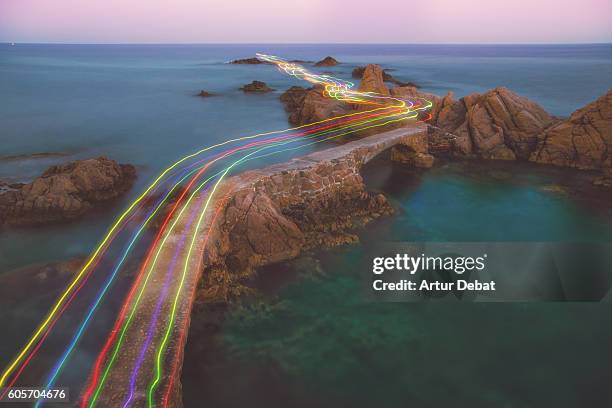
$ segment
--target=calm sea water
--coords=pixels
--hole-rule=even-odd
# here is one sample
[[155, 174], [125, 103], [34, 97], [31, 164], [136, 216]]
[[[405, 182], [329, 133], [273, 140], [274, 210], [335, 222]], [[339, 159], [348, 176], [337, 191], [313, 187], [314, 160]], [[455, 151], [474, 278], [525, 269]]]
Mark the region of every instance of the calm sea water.
[[[344, 64], [324, 70], [348, 79], [354, 66], [375, 61], [392, 70], [396, 78], [421, 84], [423, 90], [441, 94], [451, 90], [459, 96], [503, 85], [540, 103], [552, 113], [563, 116], [599, 96], [612, 85], [612, 45], [544, 46], [340, 45], [18, 45], [1, 44], [0, 52], [0, 156], [29, 154], [38, 152], [65, 153], [67, 157], [33, 160], [0, 160], [0, 179], [27, 181], [52, 164], [63, 160], [103, 155], [139, 166], [139, 180], [132, 196], [166, 165], [194, 149], [232, 137], [287, 128], [286, 116], [277, 97], [284, 89], [299, 83], [268, 66], [228, 65], [230, 59], [253, 56], [257, 52], [270, 53], [290, 59], [317, 60], [327, 55], [335, 57]], [[3, 231], [0, 235], [0, 271], [32, 263], [88, 253], [111, 220], [114, 208], [107, 213], [65, 226], [12, 232]], [[255, 79], [265, 81], [278, 91], [265, 95], [246, 95], [237, 88]], [[215, 93], [215, 97], [204, 99], [193, 96], [202, 89]], [[120, 208], [130, 196], [116, 205]]]
[[[318, 254], [270, 269], [267, 296], [251, 307], [231, 314], [221, 333], [222, 341], [213, 348], [220, 361], [211, 362], [199, 345], [198, 331], [207, 329], [195, 319], [189, 340], [184, 375], [186, 406], [200, 406], [203, 389], [212, 406], [235, 406], [264, 400], [273, 406], [372, 406], [381, 400], [392, 406], [485, 402], [497, 406], [597, 406], [606, 390], [605, 375], [611, 366], [609, 308], [604, 305], [467, 305], [462, 308], [444, 305], [365, 305], [357, 294], [359, 262], [377, 241], [396, 240], [478, 241], [483, 240], [611, 240], [612, 228], [609, 203], [541, 187], [558, 184], [571, 191], [566, 172], [537, 167], [496, 169], [450, 165], [422, 174], [398, 174], [384, 167], [370, 173], [370, 187], [384, 191], [399, 210], [397, 215], [369, 227], [362, 235], [363, 245]], [[0, 179], [28, 181], [54, 162], [103, 155], [138, 166], [139, 182], [129, 195], [101, 213], [67, 225], [0, 232], [0, 273], [36, 262], [46, 262], [89, 253], [116, 213], [161, 169], [184, 154], [228, 138], [288, 127], [278, 95], [296, 82], [268, 66], [228, 65], [226, 61], [265, 52], [292, 59], [317, 60], [331, 54], [343, 64], [323, 70], [348, 79], [354, 66], [375, 62], [393, 70], [395, 78], [420, 84], [425, 91], [441, 94], [452, 91], [459, 96], [503, 85], [538, 102], [554, 115], [565, 116], [612, 88], [612, 45], [542, 46], [324, 45], [195, 45], [142, 46], [0, 45], [0, 157], [42, 152], [61, 153], [63, 157], [31, 160], [0, 159]], [[278, 91], [264, 95], [245, 95], [237, 88], [253, 80], [263, 80]], [[42, 309], [25, 318], [21, 332], [39, 318]], [[206, 99], [194, 96], [202, 88], [217, 95]], [[23, 310], [37, 309], [24, 304]]]

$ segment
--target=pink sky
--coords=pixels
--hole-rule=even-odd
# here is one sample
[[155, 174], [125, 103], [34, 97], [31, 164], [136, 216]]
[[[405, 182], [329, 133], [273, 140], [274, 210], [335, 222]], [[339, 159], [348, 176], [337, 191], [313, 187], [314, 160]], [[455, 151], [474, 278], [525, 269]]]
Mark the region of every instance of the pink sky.
[[29, 42], [126, 43], [217, 43], [221, 42], [254, 43], [314, 42], [377, 43], [544, 43], [612, 42], [612, 0], [582, 0], [574, 2], [563, 0], [423, 0], [419, 1], [401, 0], [285, 0], [0, 0], [0, 41]]

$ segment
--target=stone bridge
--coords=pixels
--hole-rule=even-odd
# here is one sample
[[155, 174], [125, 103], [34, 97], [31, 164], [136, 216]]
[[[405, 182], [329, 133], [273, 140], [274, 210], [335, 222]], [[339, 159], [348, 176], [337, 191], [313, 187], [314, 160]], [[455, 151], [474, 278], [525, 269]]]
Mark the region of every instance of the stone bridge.
[[[98, 406], [109, 407], [121, 406], [130, 387], [130, 374], [145, 339], [156, 302], [163, 290], [166, 271], [177, 258], [186, 259], [188, 246], [185, 242], [195, 233], [197, 237], [186, 268], [178, 264], [168, 291], [169, 295], [162, 307], [154, 338], [148, 344], [159, 345], [171, 323], [166, 351], [160, 360], [161, 372], [155, 397], [155, 406], [182, 407], [180, 379], [184, 348], [194, 301], [226, 302], [241, 296], [243, 282], [259, 266], [296, 257], [305, 249], [353, 242], [358, 238], [349, 231], [392, 211], [384, 196], [368, 194], [360, 174], [361, 167], [382, 152], [398, 144], [410, 144], [410, 139], [426, 135], [427, 125], [413, 124], [405, 127], [370, 136], [262, 169], [246, 171], [230, 178], [220, 187], [198, 231], [186, 217], [182, 217], [160, 256], [126, 337], [126, 342], [98, 402]], [[143, 360], [132, 406], [147, 406], [146, 387], [155, 376], [155, 347], [151, 346]], [[174, 307], [176, 317], [172, 322], [167, 319]]]

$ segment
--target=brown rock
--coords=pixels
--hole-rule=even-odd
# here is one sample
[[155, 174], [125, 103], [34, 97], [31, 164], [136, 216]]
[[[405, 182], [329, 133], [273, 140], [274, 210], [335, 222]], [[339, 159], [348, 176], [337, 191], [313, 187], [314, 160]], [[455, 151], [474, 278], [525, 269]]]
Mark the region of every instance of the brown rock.
[[473, 94], [465, 97], [456, 102], [452, 100], [452, 95], [447, 95], [432, 112], [432, 123], [440, 129], [453, 135], [453, 143], [457, 152], [466, 155], [472, 155], [487, 159], [527, 159], [537, 146], [539, 134], [556, 120], [538, 105], [502, 87], [490, 91], [484, 94]]
[[214, 95], [204, 90], [201, 90], [198, 94], [198, 96], [203, 97], [209, 97]]
[[360, 85], [358, 90], [362, 92], [373, 92], [384, 95], [390, 95], [389, 90], [384, 84], [382, 68], [378, 65], [374, 64], [369, 64], [365, 68]]
[[330, 56], [328, 56], [323, 59], [324, 60], [319, 61], [314, 64], [316, 67], [323, 66], [334, 66], [338, 64], [338, 61], [332, 57]]
[[597, 100], [574, 112], [569, 119], [561, 122], [548, 129], [541, 135], [541, 139], [535, 151], [531, 156], [530, 160], [542, 163], [586, 169], [612, 169], [612, 156], [609, 149], [612, 145], [612, 90], [608, 90], [608, 92]]
[[429, 148], [428, 135], [425, 133], [420, 133], [409, 138], [404, 142], [395, 146], [391, 149], [391, 160], [394, 161], [403, 163], [413, 167], [422, 168], [429, 168], [433, 166], [435, 160], [433, 155], [429, 154]]
[[[393, 84], [397, 86], [408, 86], [418, 88], [418, 86], [411, 82], [403, 82], [398, 80], [388, 73], [386, 69], [383, 69], [382, 74], [384, 82], [388, 82]], [[353, 69], [352, 74], [352, 78], [362, 79], [366, 68], [365, 66], [361, 66]]]
[[230, 64], [267, 64], [268, 62], [260, 60], [259, 59], [255, 57], [250, 57], [252, 58], [239, 59], [235, 59], [237, 60], [230, 61]]
[[346, 103], [333, 99], [326, 95], [323, 86], [316, 86], [309, 89], [295, 86], [290, 88], [280, 96], [280, 98], [289, 114], [289, 121], [291, 125], [297, 126], [315, 122], [345, 114], [351, 111], [351, 107]]
[[32, 182], [14, 190], [10, 190], [0, 194], [0, 224], [15, 225], [37, 225], [69, 220], [77, 218], [99, 203], [113, 199], [125, 192], [131, 187], [135, 178], [135, 169], [132, 165], [118, 164], [114, 161], [102, 157], [97, 159], [82, 160], [51, 167]]
[[275, 90], [271, 88], [264, 82], [255, 80], [248, 84], [247, 84], [240, 88], [242, 90], [246, 93], [264, 93], [273, 91]]

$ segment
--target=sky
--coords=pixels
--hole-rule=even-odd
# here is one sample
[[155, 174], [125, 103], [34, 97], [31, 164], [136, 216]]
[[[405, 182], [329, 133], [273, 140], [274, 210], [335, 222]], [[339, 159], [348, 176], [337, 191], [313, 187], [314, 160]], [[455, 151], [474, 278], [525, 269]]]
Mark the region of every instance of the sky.
[[118, 43], [579, 43], [612, 42], [612, 0], [419, 0], [308, 0], [4, 0], [0, 0], [0, 42]]

